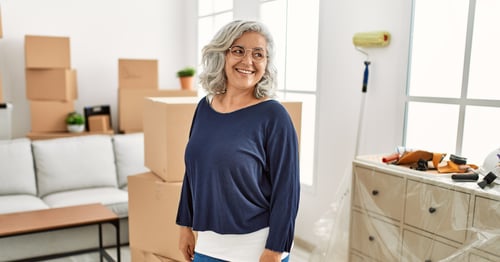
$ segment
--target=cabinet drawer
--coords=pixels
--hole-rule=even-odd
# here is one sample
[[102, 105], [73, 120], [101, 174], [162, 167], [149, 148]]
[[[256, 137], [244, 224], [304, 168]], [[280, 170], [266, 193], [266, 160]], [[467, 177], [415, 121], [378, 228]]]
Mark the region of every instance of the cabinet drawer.
[[354, 196], [353, 194], [354, 205], [372, 212], [392, 218], [400, 221], [402, 217], [402, 212], [404, 204], [404, 182], [403, 178], [391, 175], [365, 168], [359, 167], [355, 167], [354, 172], [355, 183], [354, 184]]
[[454, 247], [440, 242], [433, 239], [429, 238], [408, 230], [403, 230], [403, 244], [402, 248], [403, 250], [402, 261], [439, 261], [446, 258], [455, 253], [458, 249]]
[[497, 256], [500, 256], [500, 201], [497, 201], [478, 196], [476, 196], [475, 206], [474, 210], [473, 227], [474, 229], [478, 230], [479, 234], [477, 235], [478, 241], [485, 241], [479, 245], [478, 248], [486, 252], [494, 254]]
[[465, 193], [443, 188], [425, 183], [408, 180], [404, 221], [407, 224], [458, 242], [463, 243], [466, 237], [466, 232], [470, 201], [470, 195]]
[[389, 223], [368, 216], [357, 211], [353, 211], [351, 221], [351, 229], [350, 244], [352, 248], [363, 254], [381, 261], [397, 261], [400, 253], [400, 236], [399, 227]]

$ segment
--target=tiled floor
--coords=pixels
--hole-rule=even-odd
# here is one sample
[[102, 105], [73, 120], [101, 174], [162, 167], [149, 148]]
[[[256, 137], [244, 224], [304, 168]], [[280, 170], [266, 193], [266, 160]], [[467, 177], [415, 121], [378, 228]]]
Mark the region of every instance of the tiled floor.
[[[88, 254], [56, 259], [46, 261], [48, 262], [92, 262], [99, 261], [98, 253], [90, 253], [92, 254]], [[310, 255], [307, 251], [299, 246], [294, 246], [290, 258], [290, 262], [308, 262]], [[126, 246], [121, 248], [121, 256], [122, 262], [131, 262], [130, 255], [130, 250], [128, 246]], [[113, 248], [107, 250], [111, 256], [116, 259], [116, 250]]]
[[299, 246], [295, 245], [293, 249], [292, 250], [290, 258], [290, 262], [308, 262], [310, 257], [310, 252]]

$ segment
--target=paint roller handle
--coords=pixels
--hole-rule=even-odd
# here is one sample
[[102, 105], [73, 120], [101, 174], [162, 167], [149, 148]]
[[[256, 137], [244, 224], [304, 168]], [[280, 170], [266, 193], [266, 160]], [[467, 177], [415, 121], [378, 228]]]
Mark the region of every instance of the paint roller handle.
[[369, 75], [369, 71], [368, 66], [369, 68], [370, 62], [368, 61], [364, 61], [365, 66], [363, 80], [362, 92], [365, 93], [367, 92], [368, 80]]

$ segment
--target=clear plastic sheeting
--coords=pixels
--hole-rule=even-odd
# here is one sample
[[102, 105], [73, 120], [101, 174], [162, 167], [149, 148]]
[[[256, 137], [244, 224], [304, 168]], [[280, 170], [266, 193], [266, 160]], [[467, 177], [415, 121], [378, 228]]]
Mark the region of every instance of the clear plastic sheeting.
[[[321, 237], [323, 244], [314, 251], [311, 261], [467, 261], [500, 261], [500, 185], [494, 182], [483, 189], [477, 184], [485, 174], [481, 173], [478, 181], [453, 181], [450, 174], [441, 174], [431, 171], [417, 171], [404, 166], [389, 165], [382, 162], [382, 156], [357, 157], [353, 164], [352, 175], [347, 175], [335, 196], [336, 202], [325, 216], [315, 224], [316, 234]], [[340, 257], [337, 250], [347, 250], [346, 257]]]
[[316, 236], [318, 236], [320, 242], [312, 252], [309, 261], [312, 262], [348, 261], [348, 254], [349, 224], [349, 217], [351, 202], [351, 171], [349, 168], [345, 173], [334, 195], [335, 202], [331, 204], [329, 208], [315, 224], [314, 227], [314, 232]]

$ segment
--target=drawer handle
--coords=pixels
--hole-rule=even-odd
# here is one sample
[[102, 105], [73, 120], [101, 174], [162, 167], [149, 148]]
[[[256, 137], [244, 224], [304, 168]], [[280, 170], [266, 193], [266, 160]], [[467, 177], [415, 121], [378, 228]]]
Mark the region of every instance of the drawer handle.
[[431, 206], [428, 210], [430, 214], [431, 212], [431, 214], [436, 212], [436, 208], [432, 207]]
[[379, 194], [379, 191], [377, 190], [373, 190], [372, 192], [373, 193], [371, 194], [375, 196]]
[[368, 240], [369, 238], [369, 241], [374, 241], [375, 239], [375, 237], [373, 236], [369, 236]]
[[430, 259], [426, 259], [425, 262], [432, 262], [432, 260]]

